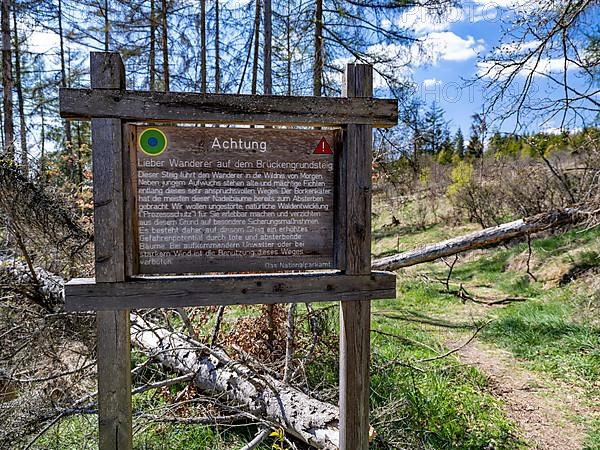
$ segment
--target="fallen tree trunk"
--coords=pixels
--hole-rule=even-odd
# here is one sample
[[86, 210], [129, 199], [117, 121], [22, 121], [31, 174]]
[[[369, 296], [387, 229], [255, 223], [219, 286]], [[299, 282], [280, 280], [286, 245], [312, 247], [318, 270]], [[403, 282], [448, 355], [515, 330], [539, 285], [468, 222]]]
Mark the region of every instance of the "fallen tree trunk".
[[8, 261], [0, 261], [0, 289], [6, 292], [10, 292], [25, 296], [46, 309], [51, 312], [58, 312], [63, 308], [64, 304], [63, 292], [64, 280], [59, 276], [53, 274], [40, 267], [35, 267], [33, 273], [25, 263], [17, 261]]
[[548, 213], [544, 213], [534, 216], [478, 231], [473, 233], [426, 246], [406, 252], [375, 260], [372, 264], [372, 269], [381, 270], [394, 270], [436, 260], [440, 258], [457, 254], [469, 250], [477, 249], [531, 233], [538, 232], [582, 220], [587, 217], [583, 215], [576, 209], [565, 209]]
[[[183, 375], [194, 374], [192, 382], [204, 392], [241, 409], [271, 424], [275, 428], [282, 427], [287, 435], [293, 436], [319, 449], [330, 450], [337, 450], [339, 445], [339, 430], [338, 426], [339, 410], [335, 405], [320, 401], [266, 374], [259, 374], [241, 363], [230, 358], [222, 349], [205, 346], [180, 333], [170, 331], [146, 320], [137, 314], [131, 313], [131, 343], [153, 358], [158, 363], [170, 371]], [[35, 289], [52, 301], [62, 305], [63, 279], [40, 268], [36, 268], [39, 286], [34, 286], [26, 266], [21, 263], [5, 264], [0, 264], [0, 275], [7, 277], [8, 284], [17, 287]]]
[[252, 414], [283, 428], [286, 434], [294, 436], [319, 449], [333, 450], [338, 448], [339, 438], [338, 418], [339, 414], [338, 408], [333, 405], [317, 400], [290, 386], [266, 374], [258, 374], [238, 362], [233, 360], [222, 350], [204, 346], [179, 333], [170, 331], [145, 320], [137, 314], [131, 314], [132, 343], [163, 366], [178, 374], [194, 373], [193, 383], [203, 391], [241, 407]]

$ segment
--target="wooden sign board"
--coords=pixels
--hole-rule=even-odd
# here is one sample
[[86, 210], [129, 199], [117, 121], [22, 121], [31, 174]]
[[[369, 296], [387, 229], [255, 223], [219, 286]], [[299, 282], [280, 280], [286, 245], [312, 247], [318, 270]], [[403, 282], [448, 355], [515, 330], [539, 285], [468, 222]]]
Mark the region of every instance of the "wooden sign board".
[[229, 272], [269, 272], [333, 268], [334, 216], [334, 155], [338, 132], [333, 130], [314, 130], [128, 125], [130, 154], [132, 158], [134, 190], [136, 197], [137, 240], [140, 274]]

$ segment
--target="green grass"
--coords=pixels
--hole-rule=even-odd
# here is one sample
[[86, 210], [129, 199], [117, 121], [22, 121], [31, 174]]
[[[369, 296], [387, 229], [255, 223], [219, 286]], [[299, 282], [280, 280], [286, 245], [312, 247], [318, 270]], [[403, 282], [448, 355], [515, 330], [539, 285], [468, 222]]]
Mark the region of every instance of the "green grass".
[[600, 377], [600, 329], [592, 325], [577, 320], [577, 299], [569, 289], [561, 289], [527, 302], [512, 305], [499, 311], [497, 320], [484, 331], [483, 335], [486, 340], [511, 351], [517, 358], [525, 360], [531, 368], [549, 373], [558, 378], [593, 389], [595, 383]]
[[[399, 273], [399, 303], [385, 302], [386, 310], [397, 311], [399, 315], [413, 314], [418, 317], [449, 321], [457, 325], [465, 322], [465, 315], [475, 314], [480, 321], [487, 317], [495, 319], [479, 336], [488, 343], [509, 351], [519, 364], [530, 370], [542, 372], [551, 378], [580, 389], [583, 394], [582, 401], [590, 406], [600, 402], [600, 389], [597, 382], [600, 378], [600, 326], [597, 316], [600, 304], [598, 292], [591, 292], [587, 285], [573, 281], [588, 271], [597, 271], [600, 266], [600, 226], [590, 230], [573, 230], [560, 235], [532, 241], [532, 272], [543, 275], [547, 267], [555, 265], [566, 273], [558, 284], [545, 284], [544, 280], [536, 281], [522, 270], [511, 269], [511, 263], [517, 258], [526, 259], [527, 243], [516, 244], [509, 248], [497, 247], [457, 261], [452, 274], [451, 286], [455, 291], [461, 283], [471, 294], [497, 298], [518, 297], [528, 300], [493, 309], [473, 304], [463, 304], [460, 299], [446, 292], [443, 283], [427, 281], [417, 277], [415, 273], [427, 273], [430, 279], [446, 279], [449, 267], [439, 262], [425, 264]], [[600, 420], [578, 417], [588, 425], [588, 436], [585, 449], [600, 450]], [[433, 228], [422, 232], [419, 238], [411, 236], [410, 241], [432, 243], [437, 241]], [[380, 239], [373, 247], [384, 253], [386, 240]], [[435, 388], [430, 386], [428, 401], [435, 401]], [[459, 448], [437, 442], [432, 448]], [[444, 410], [444, 402], [437, 400], [436, 405], [441, 415]], [[453, 398], [453, 386], [445, 389], [448, 398]], [[386, 236], [388, 245], [393, 242], [393, 236]], [[413, 336], [412, 331], [407, 329], [405, 336]], [[464, 395], [460, 398], [465, 402], [468, 395]]]
[[590, 428], [586, 441], [584, 442], [584, 446], [582, 450], [600, 450], [600, 418], [596, 418], [596, 419], [592, 421]]
[[[461, 282], [470, 293], [483, 296], [528, 298], [525, 302], [512, 303], [505, 307], [491, 308], [465, 303], [447, 291], [442, 283], [422, 280], [417, 274], [426, 273], [431, 278], [446, 279], [448, 267], [440, 262], [425, 264], [399, 273], [398, 299], [373, 302], [372, 329], [389, 335], [372, 332], [371, 383], [371, 423], [379, 435], [371, 447], [378, 450], [388, 448], [479, 450], [484, 449], [515, 450], [528, 448], [519, 437], [515, 424], [506, 418], [501, 403], [492, 396], [486, 377], [476, 369], [460, 364], [454, 356], [427, 361], [447, 351], [441, 329], [430, 322], [443, 322], [454, 326], [452, 333], [464, 337], [472, 333], [475, 320], [495, 319], [479, 336], [489, 344], [508, 350], [522, 366], [583, 390], [590, 404], [598, 401], [600, 394], [597, 382], [600, 377], [600, 331], [598, 324], [587, 310], [591, 299], [589, 291], [567, 280], [564, 285], [550, 288], [541, 281], [535, 281], [522, 270], [511, 270], [511, 262], [527, 253], [527, 243], [522, 243], [506, 249], [500, 247], [457, 261], [450, 281], [454, 290]], [[180, 425], [150, 422], [138, 416], [135, 420], [135, 449], [238, 448], [250, 440], [256, 431], [252, 426], [230, 429], [197, 425]], [[559, 236], [532, 241], [534, 273], [542, 271], [547, 264], [564, 264], [576, 271], [594, 270], [599, 264], [600, 227], [582, 232], [574, 230]], [[373, 253], [379, 256], [407, 250], [478, 229], [474, 224], [456, 228], [440, 225], [429, 225], [421, 229], [411, 224], [382, 228], [392, 220], [390, 211], [381, 211], [375, 221]], [[68, 417], [50, 430], [37, 444], [37, 449], [96, 449], [96, 416]], [[320, 346], [306, 372], [308, 384], [325, 400], [336, 402], [338, 375], [338, 352], [336, 339], [330, 339]], [[160, 414], [168, 405], [168, 400], [154, 392], [134, 396], [134, 410]], [[600, 450], [600, 419], [592, 420], [580, 417], [589, 427], [585, 450]], [[336, 308], [319, 318], [319, 328], [333, 336], [338, 332]], [[225, 327], [233, 326], [235, 318], [257, 312], [241, 308], [232, 308]], [[137, 382], [152, 381], [157, 374], [150, 368], [140, 374]], [[182, 389], [182, 385], [170, 387], [170, 394], [174, 396]], [[270, 449], [272, 442], [267, 439], [261, 449]], [[209, 332], [213, 327], [210, 321], [203, 325]], [[192, 407], [188, 413], [203, 415]], [[134, 353], [133, 362], [143, 361]], [[326, 305], [313, 304], [317, 309]]]
[[[248, 427], [234, 430], [220, 429], [212, 426], [188, 424], [169, 424], [153, 423], [134, 418], [134, 437], [133, 448], [139, 450], [181, 450], [198, 449], [227, 450], [240, 447], [249, 442], [257, 431], [256, 427]], [[32, 448], [40, 450], [98, 450], [97, 433], [97, 416], [77, 416], [66, 418], [56, 425], [40, 439], [36, 443]], [[263, 450], [271, 449], [268, 438], [258, 449]]]
[[[486, 378], [475, 369], [460, 365], [454, 357], [426, 362], [420, 360], [434, 357], [445, 351], [444, 346], [430, 333], [417, 324], [384, 317], [374, 314], [371, 327], [383, 332], [400, 336], [399, 338], [373, 333], [372, 338], [373, 356], [372, 360], [371, 401], [374, 416], [378, 417], [382, 424], [379, 428], [387, 441], [400, 447], [419, 449], [480, 449], [484, 448], [513, 449], [525, 448], [523, 443], [515, 435], [515, 427], [502, 413], [499, 402], [488, 394]], [[381, 309], [388, 310], [387, 305], [376, 304], [375, 312]], [[398, 365], [390, 365], [390, 361], [396, 361]]]

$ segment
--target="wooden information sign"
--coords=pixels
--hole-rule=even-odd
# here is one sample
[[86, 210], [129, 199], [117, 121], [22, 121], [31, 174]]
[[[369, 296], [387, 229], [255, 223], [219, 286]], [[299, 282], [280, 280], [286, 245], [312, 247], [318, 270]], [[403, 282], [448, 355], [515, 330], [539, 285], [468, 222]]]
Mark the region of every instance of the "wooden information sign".
[[[396, 298], [395, 273], [371, 271], [370, 243], [372, 127], [390, 127], [397, 124], [397, 101], [372, 98], [372, 66], [348, 64], [341, 98], [145, 92], [125, 90], [125, 69], [118, 53], [91, 53], [91, 89], [60, 89], [60, 116], [69, 119], [92, 119], [95, 252], [95, 279], [74, 279], [65, 285], [66, 310], [97, 310], [99, 447], [103, 450], [131, 450], [132, 444], [130, 332], [129, 308], [306, 302], [311, 301], [340, 301], [340, 450], [368, 450], [369, 410], [370, 299]], [[203, 124], [199, 126], [162, 126], [161, 122]], [[267, 125], [263, 128], [233, 128], [229, 125]], [[313, 127], [300, 130], [289, 126]], [[209, 124], [227, 124], [220, 128]]]
[[331, 131], [201, 127], [170, 127], [129, 125], [131, 152], [138, 169], [134, 170], [137, 199], [139, 274], [229, 272], [269, 272], [333, 268], [334, 214], [334, 148], [336, 133]]

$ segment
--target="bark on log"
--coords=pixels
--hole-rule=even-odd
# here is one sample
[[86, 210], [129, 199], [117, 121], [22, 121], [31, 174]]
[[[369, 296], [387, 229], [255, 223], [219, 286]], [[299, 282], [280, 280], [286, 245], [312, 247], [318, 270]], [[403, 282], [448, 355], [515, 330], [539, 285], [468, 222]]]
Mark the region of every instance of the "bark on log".
[[373, 261], [371, 269], [380, 270], [394, 270], [436, 260], [437, 259], [466, 251], [485, 247], [517, 237], [549, 229], [583, 220], [588, 216], [582, 215], [578, 209], [565, 209], [546, 213], [544, 213], [486, 229], [466, 235], [451, 239]]
[[64, 306], [63, 290], [64, 284], [62, 277], [53, 274], [39, 267], [35, 267], [35, 277], [24, 262], [10, 260], [0, 261], [0, 289], [9, 292], [13, 292], [31, 299], [36, 303], [50, 311], [55, 313], [60, 311]]
[[292, 435], [319, 449], [333, 450], [338, 448], [339, 436], [338, 421], [339, 413], [338, 408], [333, 405], [317, 400], [290, 386], [266, 374], [258, 374], [236, 361], [230, 359], [226, 353], [219, 349], [205, 347], [181, 334], [173, 332], [147, 321], [138, 315], [131, 314], [131, 329], [132, 343], [145, 353], [153, 357], [162, 365], [172, 371], [181, 374], [195, 373], [193, 383], [202, 390], [241, 407], [255, 415], [284, 428], [286, 434]]

